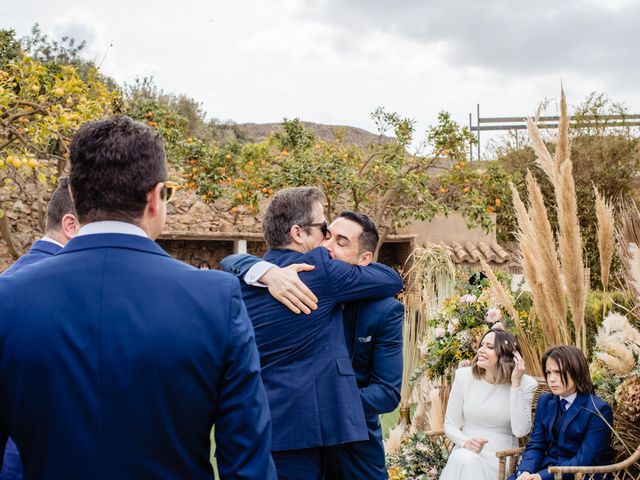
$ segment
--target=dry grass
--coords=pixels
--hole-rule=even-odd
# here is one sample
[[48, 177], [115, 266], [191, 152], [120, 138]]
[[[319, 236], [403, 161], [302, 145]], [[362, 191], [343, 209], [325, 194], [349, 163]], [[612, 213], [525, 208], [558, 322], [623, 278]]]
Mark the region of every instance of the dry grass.
[[528, 284], [531, 289], [535, 309], [540, 322], [540, 326], [545, 342], [549, 346], [567, 343], [568, 333], [568, 327], [566, 321], [566, 306], [563, 293], [564, 289], [561, 281], [560, 266], [557, 256], [555, 242], [540, 189], [530, 172], [527, 176], [527, 188], [531, 204], [528, 211], [515, 188], [511, 186], [519, 229], [518, 238], [522, 259], [523, 270]]
[[[527, 178], [527, 187], [531, 206], [528, 213], [530, 225], [526, 225], [526, 220], [521, 212], [517, 212], [521, 235], [520, 242], [525, 270], [525, 275], [534, 293], [534, 303], [541, 322], [545, 339], [549, 344], [572, 343], [566, 319], [565, 293], [570, 308], [576, 333], [575, 342], [583, 351], [587, 352], [586, 329], [584, 317], [588, 289], [585, 283], [585, 270], [582, 255], [582, 242], [577, 213], [577, 201], [570, 157], [569, 139], [568, 132], [569, 121], [564, 90], [561, 94], [559, 130], [557, 140], [555, 161], [543, 141], [538, 128], [533, 120], [528, 120], [528, 127], [538, 164], [545, 173], [554, 187], [558, 218], [558, 247], [557, 252], [544, 201], [539, 186], [529, 171]], [[530, 246], [524, 245], [525, 238], [534, 243]], [[555, 326], [550, 324], [554, 319], [558, 322]], [[528, 277], [533, 273], [534, 282]], [[527, 228], [534, 233], [526, 234]], [[535, 262], [527, 268], [526, 263]], [[520, 223], [522, 218], [525, 224]], [[546, 291], [547, 295], [541, 295]]]
[[497, 301], [507, 312], [513, 320], [516, 327], [520, 345], [522, 349], [523, 357], [531, 375], [536, 376], [543, 376], [541, 361], [541, 357], [546, 347], [540, 343], [533, 332], [529, 332], [524, 329], [517, 311], [506, 292], [502, 283], [496, 277], [493, 271], [487, 263], [482, 259], [480, 260], [483, 270], [489, 280], [492, 290]]
[[623, 266], [624, 277], [625, 281], [624, 283], [629, 291], [631, 302], [631, 312], [636, 318], [640, 318], [640, 290], [637, 286], [632, 275], [631, 268], [632, 254], [630, 251], [630, 245], [640, 245], [640, 211], [635, 203], [631, 202], [622, 208], [619, 215], [620, 224], [616, 232], [618, 254]]
[[454, 293], [455, 267], [444, 250], [440, 248], [417, 248], [407, 259], [404, 276], [407, 293], [405, 297], [405, 314], [403, 326], [403, 375], [401, 391], [401, 407], [407, 407], [411, 401], [412, 391], [410, 380], [418, 364], [420, 356], [420, 347], [433, 335], [428, 326], [429, 318], [437, 312], [443, 301]]
[[615, 226], [614, 211], [613, 206], [603, 197], [594, 186], [596, 209], [596, 213], [598, 224], [598, 247], [600, 259], [601, 275], [601, 283], [605, 292], [608, 290], [609, 276], [614, 249], [615, 232], [614, 230]]

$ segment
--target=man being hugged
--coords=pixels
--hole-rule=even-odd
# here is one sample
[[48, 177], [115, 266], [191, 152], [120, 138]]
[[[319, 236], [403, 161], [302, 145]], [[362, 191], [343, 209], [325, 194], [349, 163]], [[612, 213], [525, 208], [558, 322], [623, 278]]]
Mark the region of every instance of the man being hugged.
[[[278, 191], [266, 212], [263, 224], [263, 231], [269, 250], [263, 259], [279, 267], [305, 263], [316, 268], [301, 273], [300, 278], [317, 298], [317, 308], [308, 315], [297, 315], [273, 298], [266, 289], [242, 284], [243, 295], [255, 330], [264, 381], [273, 420], [273, 456], [280, 479], [314, 480], [324, 478], [322, 447], [367, 440], [369, 436], [360, 393], [352, 365], [350, 353], [346, 346], [343, 324], [343, 302], [363, 299], [392, 297], [402, 288], [402, 281], [397, 273], [385, 265], [373, 264], [368, 266], [352, 265], [333, 259], [326, 248], [319, 247], [326, 238], [328, 231], [322, 203], [322, 193], [316, 188], [301, 187]], [[222, 267], [237, 275], [260, 278], [260, 273], [252, 274], [248, 267], [257, 268], [255, 258], [232, 256], [222, 261]], [[395, 379], [387, 393], [377, 392], [394, 398]]]

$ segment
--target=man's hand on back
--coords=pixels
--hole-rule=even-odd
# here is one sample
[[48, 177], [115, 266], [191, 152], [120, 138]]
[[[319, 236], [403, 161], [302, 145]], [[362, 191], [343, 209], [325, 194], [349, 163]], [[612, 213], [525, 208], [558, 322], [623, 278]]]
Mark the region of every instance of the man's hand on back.
[[315, 268], [313, 265], [305, 264], [293, 264], [283, 268], [273, 266], [260, 278], [260, 282], [267, 285], [269, 291], [272, 296], [296, 314], [303, 312], [308, 315], [312, 310], [316, 310], [318, 299], [313, 293], [299, 278], [298, 273], [302, 271], [309, 271]]

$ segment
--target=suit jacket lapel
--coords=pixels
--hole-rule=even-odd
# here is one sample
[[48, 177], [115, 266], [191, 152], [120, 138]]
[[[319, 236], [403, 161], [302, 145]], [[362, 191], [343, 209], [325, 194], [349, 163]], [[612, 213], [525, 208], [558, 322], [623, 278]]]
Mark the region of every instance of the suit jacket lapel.
[[559, 438], [564, 439], [565, 431], [568, 426], [577, 416], [585, 405], [589, 394], [585, 393], [578, 393], [574, 401], [564, 414], [561, 421]]

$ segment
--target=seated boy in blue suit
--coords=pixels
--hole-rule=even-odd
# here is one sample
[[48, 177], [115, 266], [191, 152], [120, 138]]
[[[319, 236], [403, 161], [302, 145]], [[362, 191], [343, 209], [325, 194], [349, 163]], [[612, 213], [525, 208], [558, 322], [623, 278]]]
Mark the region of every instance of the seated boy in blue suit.
[[613, 418], [611, 406], [595, 395], [586, 360], [581, 350], [573, 346], [558, 346], [549, 349], [543, 355], [542, 364], [551, 393], [544, 394], [538, 401], [532, 434], [521, 459], [518, 470], [509, 480], [553, 480], [553, 475], [546, 470], [550, 466], [594, 466], [608, 463], [610, 450], [610, 429], [607, 423], [612, 426]]

